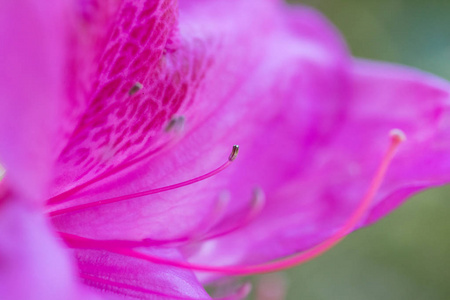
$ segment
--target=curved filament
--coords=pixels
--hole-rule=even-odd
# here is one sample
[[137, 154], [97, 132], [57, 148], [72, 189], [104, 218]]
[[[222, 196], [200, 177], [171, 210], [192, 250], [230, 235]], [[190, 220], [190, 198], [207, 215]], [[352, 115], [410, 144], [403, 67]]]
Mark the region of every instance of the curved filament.
[[223, 171], [236, 159], [238, 152], [239, 147], [235, 145], [227, 161], [217, 169], [195, 178], [179, 183], [163, 187], [126, 195], [100, 200], [78, 205], [73, 206], [49, 212], [49, 216], [53, 217], [59, 215], [73, 212], [89, 208], [123, 201], [131, 199], [136, 198], [167, 191], [179, 188], [193, 184], [202, 181], [215, 175]]

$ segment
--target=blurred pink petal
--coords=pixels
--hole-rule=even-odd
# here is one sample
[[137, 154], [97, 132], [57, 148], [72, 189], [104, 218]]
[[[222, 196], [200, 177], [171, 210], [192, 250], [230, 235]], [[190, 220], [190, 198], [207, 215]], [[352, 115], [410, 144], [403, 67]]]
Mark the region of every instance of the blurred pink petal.
[[61, 242], [57, 241], [42, 214], [24, 204], [21, 199], [13, 199], [9, 197], [0, 203], [0, 293], [2, 299], [21, 300], [58, 300], [63, 299], [72, 300], [87, 299], [99, 299], [91, 295], [83, 288], [76, 278], [76, 272], [70, 262], [73, 260], [63, 248]]
[[65, 43], [63, 15], [66, 7], [64, 1], [38, 3], [30, 0], [21, 0], [17, 1], [3, 1], [0, 13], [0, 68], [0, 93], [2, 100], [0, 104], [0, 134], [2, 141], [0, 145], [0, 153], [2, 161], [8, 170], [8, 175], [19, 190], [27, 194], [31, 199], [40, 197], [52, 175], [51, 170], [56, 158], [53, 154], [60, 149], [62, 140], [59, 134], [64, 117], [62, 113], [65, 103], [63, 96], [63, 86], [61, 81], [65, 60]]

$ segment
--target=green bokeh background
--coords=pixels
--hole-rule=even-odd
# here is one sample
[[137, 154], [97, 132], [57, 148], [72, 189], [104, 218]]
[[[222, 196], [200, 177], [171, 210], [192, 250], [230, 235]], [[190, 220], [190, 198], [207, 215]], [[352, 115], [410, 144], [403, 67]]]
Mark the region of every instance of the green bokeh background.
[[[423, 299], [450, 300], [450, 186], [438, 189], [430, 190], [414, 197], [399, 209], [373, 226], [356, 232], [327, 254], [307, 264], [286, 272], [288, 281], [287, 299], [328, 300], [350, 300]], [[450, 80], [450, 0], [445, 0], [292, 0], [291, 2], [304, 3], [318, 8], [337, 26], [348, 42], [354, 56], [405, 64], [434, 73]]]

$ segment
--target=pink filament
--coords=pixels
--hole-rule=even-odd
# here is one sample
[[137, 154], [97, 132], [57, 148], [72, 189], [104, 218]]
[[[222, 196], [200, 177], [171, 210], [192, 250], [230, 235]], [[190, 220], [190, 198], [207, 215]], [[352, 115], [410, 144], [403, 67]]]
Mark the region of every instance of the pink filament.
[[211, 266], [171, 260], [139, 252], [129, 248], [124, 248], [119, 244], [105, 244], [101, 241], [89, 239], [72, 235], [63, 234], [63, 237], [69, 246], [77, 248], [98, 248], [107, 250], [111, 252], [152, 262], [198, 271], [220, 273], [230, 275], [248, 275], [274, 272], [286, 269], [309, 261], [321, 255], [339, 243], [345, 236], [349, 232], [355, 228], [365, 215], [369, 208], [374, 197], [380, 186], [397, 149], [400, 144], [404, 139], [403, 134], [396, 131], [391, 134], [391, 143], [365, 195], [357, 208], [343, 226], [333, 236], [316, 246], [307, 251], [274, 261], [263, 263], [258, 265], [238, 266]]
[[112, 198], [95, 201], [70, 207], [49, 212], [49, 216], [51, 217], [73, 212], [84, 209], [113, 203], [154, 194], [163, 192], [175, 189], [189, 185], [197, 182], [202, 181], [219, 173], [226, 169], [233, 161], [228, 159], [227, 162], [222, 165], [218, 168], [210, 172], [195, 178], [179, 183], [163, 187], [145, 191], [132, 194], [125, 195]]

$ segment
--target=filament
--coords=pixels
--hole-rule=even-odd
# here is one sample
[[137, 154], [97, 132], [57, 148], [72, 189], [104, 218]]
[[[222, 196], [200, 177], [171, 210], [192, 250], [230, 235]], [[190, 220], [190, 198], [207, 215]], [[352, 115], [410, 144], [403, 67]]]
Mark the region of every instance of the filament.
[[195, 178], [179, 183], [163, 187], [140, 192], [96, 201], [91, 202], [49, 212], [49, 216], [55, 216], [63, 214], [70, 213], [81, 210], [89, 208], [123, 201], [131, 199], [136, 198], [167, 191], [179, 188], [193, 184], [202, 181], [215, 175], [221, 172], [227, 168], [236, 158], [239, 150], [239, 146], [235, 145], [227, 161], [217, 169]]

